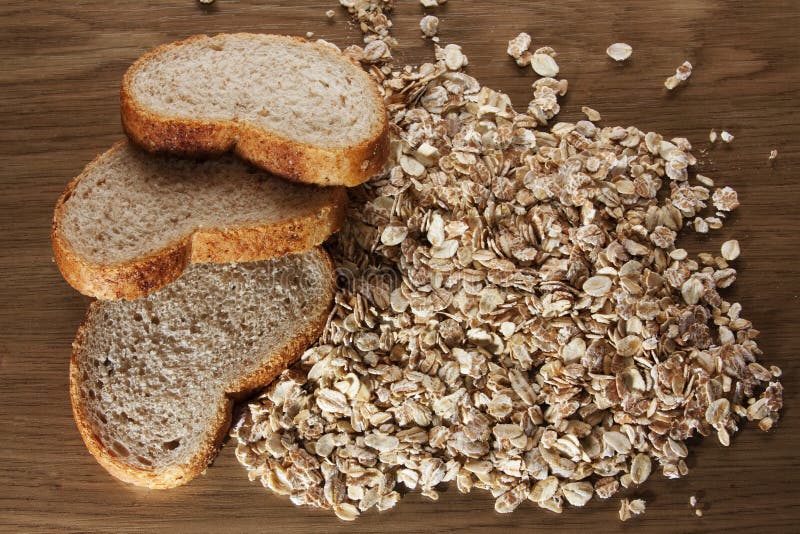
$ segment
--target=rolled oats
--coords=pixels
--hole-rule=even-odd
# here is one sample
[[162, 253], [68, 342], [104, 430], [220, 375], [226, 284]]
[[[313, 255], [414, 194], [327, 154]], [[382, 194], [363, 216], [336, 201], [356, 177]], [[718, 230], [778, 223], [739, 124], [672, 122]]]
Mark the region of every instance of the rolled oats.
[[509, 40], [507, 50], [508, 55], [515, 59], [516, 63], [521, 67], [529, 66], [532, 54], [529, 51], [531, 43], [531, 36], [524, 32], [522, 32], [513, 39]]
[[[780, 369], [756, 363], [762, 355], [751, 323], [741, 316], [741, 305], [727, 302], [718, 291], [735, 281], [731, 250], [693, 257], [677, 244], [686, 225], [722, 226], [722, 216], [739, 205], [735, 191], [698, 176], [699, 186], [691, 181], [696, 163], [687, 140], [621, 127], [599, 127], [589, 122], [549, 124], [568, 85], [552, 68], [533, 84], [533, 98], [524, 112], [515, 112], [507, 95], [491, 90], [463, 72], [467, 60], [459, 46], [436, 47], [436, 62], [412, 68], [371, 67], [381, 86], [392, 123], [390, 172], [352, 189], [346, 222], [329, 244], [340, 280], [330, 317], [318, 342], [246, 407], [232, 432], [237, 439], [237, 457], [253, 480], [299, 504], [329, 509], [349, 521], [370, 509], [386, 510], [399, 503], [401, 486], [435, 500], [440, 485], [454, 481], [459, 491], [487, 490], [495, 497], [495, 510], [507, 514], [528, 501], [559, 514], [565, 503], [582, 507], [595, 495], [606, 500], [623, 487], [644, 483], [657, 469], [670, 479], [687, 475], [688, 438], [713, 434], [726, 446], [744, 417], [766, 431], [775, 428], [783, 402]], [[370, 54], [380, 66], [392, 44], [386, 12], [391, 2], [341, 0], [363, 25]], [[624, 521], [645, 511], [645, 501], [624, 499], [619, 513]], [[531, 43], [521, 34], [508, 52], [523, 58]], [[551, 50], [537, 49], [538, 65], [556, 65]], [[715, 218], [703, 215], [710, 202], [718, 212]]]
[[420, 21], [420, 28], [423, 34], [427, 37], [434, 37], [438, 31], [439, 21], [438, 17], [430, 15], [425, 15]]
[[721, 247], [721, 252], [722, 256], [725, 260], [732, 261], [738, 258], [740, 254], [740, 246], [738, 240], [730, 240], [723, 243]]
[[552, 55], [542, 52], [538, 51], [532, 55], [530, 62], [533, 69], [537, 74], [543, 77], [550, 78], [557, 76], [559, 72], [559, 67]]
[[631, 46], [625, 43], [614, 43], [608, 47], [606, 51], [607, 55], [616, 61], [620, 62], [628, 59], [631, 55], [633, 50]]

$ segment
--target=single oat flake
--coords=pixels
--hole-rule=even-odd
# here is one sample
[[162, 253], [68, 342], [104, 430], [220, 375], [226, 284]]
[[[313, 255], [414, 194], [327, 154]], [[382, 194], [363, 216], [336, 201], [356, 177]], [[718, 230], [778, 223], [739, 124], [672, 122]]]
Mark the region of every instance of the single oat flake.
[[508, 42], [507, 50], [507, 54], [513, 58], [521, 68], [530, 64], [532, 54], [529, 51], [532, 40], [530, 35], [524, 32], [522, 32]]
[[601, 120], [601, 116], [599, 112], [594, 109], [587, 106], [582, 106], [581, 111], [585, 114], [589, 121], [596, 122]]
[[531, 65], [534, 71], [540, 76], [552, 78], [558, 75], [559, 71], [559, 67], [555, 60], [552, 56], [545, 53], [534, 53], [531, 59]]
[[437, 34], [438, 30], [439, 20], [437, 17], [430, 15], [425, 15], [420, 21], [420, 28], [423, 34], [427, 37], [433, 37]]
[[631, 46], [625, 43], [613, 43], [607, 48], [606, 52], [608, 56], [616, 61], [620, 62], [628, 59], [631, 55], [633, 50]]
[[722, 256], [725, 260], [731, 261], [737, 259], [740, 254], [740, 246], [738, 240], [729, 240], [722, 244], [721, 248], [721, 252]]

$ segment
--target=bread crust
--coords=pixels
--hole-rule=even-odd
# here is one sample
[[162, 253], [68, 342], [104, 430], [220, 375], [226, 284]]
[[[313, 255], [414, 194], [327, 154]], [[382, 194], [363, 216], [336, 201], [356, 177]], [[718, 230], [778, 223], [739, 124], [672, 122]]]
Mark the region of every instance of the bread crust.
[[[201, 120], [163, 115], [152, 112], [135, 99], [132, 90], [132, 80], [137, 70], [145, 63], [156, 58], [165, 51], [199, 40], [208, 39], [208, 35], [193, 35], [184, 40], [159, 46], [140, 57], [125, 73], [120, 92], [121, 118], [124, 131], [133, 142], [148, 151], [194, 157], [214, 157], [231, 150], [241, 157], [264, 169], [290, 180], [324, 186], [341, 185], [350, 187], [355, 186], [383, 172], [389, 155], [389, 125], [383, 100], [374, 82], [365, 74], [371, 89], [370, 98], [382, 112], [379, 123], [367, 139], [356, 145], [337, 148], [327, 148], [288, 139], [248, 123], [234, 120]], [[323, 45], [309, 42], [302, 38], [293, 36], [269, 36], [273, 38], [303, 43], [313, 47], [319, 52], [360, 66], [352, 59]], [[212, 37], [231, 36], [249, 38], [264, 37], [258, 34], [239, 33], [231, 34], [222, 33]]]
[[103, 305], [102, 301], [91, 302], [84, 320], [77, 332], [70, 359], [69, 388], [73, 415], [80, 434], [87, 448], [102, 467], [115, 477], [130, 484], [155, 489], [167, 489], [185, 484], [201, 474], [216, 456], [230, 428], [235, 401], [249, 397], [257, 390], [267, 385], [294, 362], [317, 339], [324, 329], [333, 300], [335, 285], [335, 270], [331, 258], [321, 246], [313, 250], [326, 265], [331, 280], [326, 295], [321, 295], [328, 303], [317, 316], [307, 317], [308, 321], [288, 344], [272, 353], [266, 354], [263, 365], [227, 388], [226, 393], [215, 408], [213, 431], [187, 464], [174, 466], [164, 469], [145, 470], [124, 462], [103, 444], [92, 428], [87, 408], [84, 404], [80, 388], [81, 378], [78, 362], [93, 315]]
[[255, 261], [279, 257], [287, 254], [307, 251], [323, 242], [342, 225], [346, 214], [347, 192], [343, 187], [328, 188], [331, 199], [330, 204], [319, 211], [297, 218], [262, 225], [196, 229], [190, 234], [149, 255], [118, 264], [99, 264], [88, 260], [74, 250], [64, 235], [61, 224], [66, 200], [71, 197], [79, 183], [93, 168], [102, 156], [125, 146], [125, 141], [120, 141], [106, 153], [99, 156], [85, 168], [83, 172], [69, 183], [55, 206], [51, 235], [55, 260], [65, 280], [74, 288], [84, 294], [106, 300], [131, 299], [140, 297], [159, 289], [179, 278], [189, 263], [221, 263]]

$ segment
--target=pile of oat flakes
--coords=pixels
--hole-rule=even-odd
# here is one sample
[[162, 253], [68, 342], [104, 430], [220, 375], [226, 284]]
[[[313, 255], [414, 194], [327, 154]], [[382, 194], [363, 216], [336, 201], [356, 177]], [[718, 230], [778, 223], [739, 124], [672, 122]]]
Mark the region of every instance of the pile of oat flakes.
[[[693, 259], [675, 240], [685, 226], [702, 231], [721, 227], [726, 215], [739, 205], [735, 191], [694, 173], [690, 142], [628, 127], [600, 127], [589, 121], [551, 124], [568, 82], [541, 76], [533, 85], [533, 99], [524, 113], [514, 112], [509, 99], [461, 71], [468, 61], [456, 44], [436, 49], [437, 62], [395, 69], [375, 59], [390, 57], [385, 2], [348, 2], [371, 16], [380, 53], [366, 59], [383, 89], [393, 125], [393, 165], [388, 174], [352, 190], [348, 220], [329, 246], [341, 276], [334, 307], [320, 341], [245, 409], [233, 432], [238, 440], [237, 455], [251, 478], [298, 504], [332, 509], [341, 519], [352, 519], [372, 507], [384, 510], [398, 503], [402, 486], [436, 500], [438, 485], [452, 481], [465, 493], [477, 488], [492, 492], [497, 512], [510, 512], [527, 500], [555, 513], [642, 483], [656, 470], [671, 479], [687, 475], [687, 438], [713, 434], [726, 446], [744, 418], [770, 430], [783, 403], [779, 369], [758, 364], [757, 330], [719, 292], [735, 281], [733, 244], [723, 254], [701, 254]], [[645, 501], [622, 499], [621, 519], [644, 512]]]

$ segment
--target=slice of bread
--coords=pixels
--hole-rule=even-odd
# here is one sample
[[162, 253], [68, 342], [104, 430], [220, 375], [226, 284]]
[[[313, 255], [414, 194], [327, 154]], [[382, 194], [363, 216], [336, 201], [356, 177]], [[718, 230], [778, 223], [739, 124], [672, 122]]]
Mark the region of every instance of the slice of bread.
[[321, 243], [341, 225], [345, 214], [347, 193], [343, 187], [327, 188], [291, 183], [251, 167], [231, 155], [203, 162], [153, 156], [121, 142], [89, 164], [82, 173], [70, 183], [56, 205], [52, 230], [52, 240], [56, 260], [65, 280], [82, 293], [104, 299], [135, 298], [156, 290], [177, 279], [190, 262], [232, 262], [255, 261], [308, 250]]
[[147, 150], [192, 156], [212, 156], [231, 150], [260, 167], [292, 180], [322, 185], [356, 185], [383, 171], [389, 153], [387, 116], [383, 101], [374, 81], [359, 65], [330, 45], [308, 42], [298, 37], [237, 33], [212, 36], [199, 35], [177, 42], [159, 46], [136, 61], [125, 74], [121, 90], [121, 113], [124, 130], [132, 140]]
[[87, 447], [102, 466], [119, 479], [142, 487], [167, 488], [184, 484], [203, 471], [215, 455], [230, 425], [233, 401], [268, 383], [289, 365], [321, 334], [332, 302], [335, 282], [333, 265], [327, 253], [319, 247], [308, 252], [260, 262], [192, 265], [178, 281], [142, 299], [126, 301], [93, 301], [74, 341], [70, 367], [70, 392], [75, 420]]

